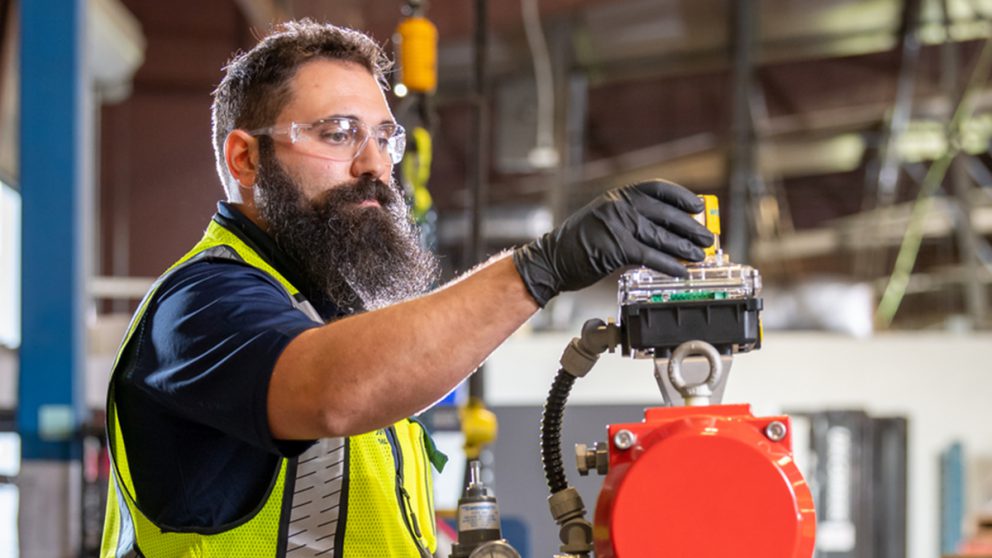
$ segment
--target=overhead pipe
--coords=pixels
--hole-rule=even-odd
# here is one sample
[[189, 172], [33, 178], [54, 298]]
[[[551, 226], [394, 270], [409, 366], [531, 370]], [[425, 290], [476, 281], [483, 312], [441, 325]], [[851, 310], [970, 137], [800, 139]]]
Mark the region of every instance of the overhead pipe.
[[[490, 117], [488, 99], [488, 72], [487, 55], [489, 39], [488, 22], [488, 0], [475, 0], [473, 95], [473, 116], [472, 129], [474, 140], [470, 144], [468, 163], [469, 170], [470, 230], [469, 243], [466, 253], [466, 269], [478, 264], [485, 256], [485, 244], [483, 234], [483, 211], [488, 199], [489, 143], [489, 129]], [[469, 396], [484, 399], [484, 369], [482, 367], [469, 378]]]
[[[912, 114], [912, 104], [921, 45], [917, 34], [920, 22], [921, 0], [904, 0], [899, 35], [899, 49], [900, 55], [895, 98], [885, 126], [878, 140], [878, 155], [869, 166], [867, 181], [862, 200], [862, 211], [867, 211], [880, 207], [889, 207], [895, 200], [901, 164], [896, 146], [908, 127]], [[854, 261], [855, 275], [870, 279], [877, 276], [881, 270], [879, 266], [885, 261], [876, 250], [868, 250], [859, 254]]]
[[876, 323], [884, 328], [890, 325], [904, 297], [918, 255], [924, 232], [923, 226], [932, 205], [934, 195], [941, 185], [951, 163], [960, 151], [960, 136], [963, 123], [972, 117], [974, 110], [973, 97], [986, 83], [992, 70], [992, 39], [987, 39], [984, 44], [969, 80], [954, 111], [947, 128], [948, 138], [946, 151], [931, 164], [913, 206], [911, 217], [901, 244], [893, 270], [889, 278], [875, 314]]
[[746, 263], [749, 259], [750, 234], [749, 213], [750, 190], [755, 177], [757, 153], [754, 126], [751, 110], [751, 99], [754, 83], [753, 43], [757, 34], [757, 14], [760, 7], [758, 0], [747, 2], [730, 0], [728, 4], [731, 18], [730, 27], [731, 45], [733, 57], [733, 94], [731, 140], [729, 152], [729, 222], [727, 240], [728, 251], [737, 262]]
[[[964, 299], [967, 312], [971, 319], [973, 329], [980, 329], [986, 326], [988, 299], [985, 287], [979, 276], [980, 266], [978, 239], [971, 216], [970, 196], [975, 189], [968, 174], [967, 154], [959, 153], [951, 163], [951, 193], [956, 201], [957, 217], [955, 221], [956, 234], [960, 261], [964, 272]], [[941, 48], [942, 60], [942, 88], [951, 103], [960, 96], [959, 76], [960, 46], [952, 40], [952, 21], [948, 0], [942, 0], [941, 4], [945, 27], [945, 40]]]

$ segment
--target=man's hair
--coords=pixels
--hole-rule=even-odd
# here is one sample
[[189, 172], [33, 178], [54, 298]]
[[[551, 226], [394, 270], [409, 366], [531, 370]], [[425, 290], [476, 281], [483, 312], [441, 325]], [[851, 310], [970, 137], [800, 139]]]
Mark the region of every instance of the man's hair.
[[212, 115], [213, 143], [217, 172], [230, 200], [240, 200], [237, 182], [227, 169], [224, 153], [224, 144], [229, 133], [236, 129], [250, 130], [270, 126], [290, 99], [290, 82], [300, 66], [314, 59], [340, 60], [356, 63], [367, 69], [384, 88], [389, 84], [384, 76], [392, 64], [377, 43], [367, 35], [355, 30], [305, 19], [280, 24], [249, 51], [236, 54], [225, 66], [225, 75], [213, 94]]

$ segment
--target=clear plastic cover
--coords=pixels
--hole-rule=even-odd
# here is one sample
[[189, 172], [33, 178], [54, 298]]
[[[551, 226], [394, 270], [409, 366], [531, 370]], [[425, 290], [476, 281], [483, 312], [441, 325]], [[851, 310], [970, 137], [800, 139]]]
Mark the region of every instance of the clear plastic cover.
[[623, 273], [619, 281], [618, 299], [621, 306], [637, 303], [662, 303], [688, 301], [727, 300], [757, 297], [761, 291], [761, 278], [759, 273], [754, 267], [730, 262], [720, 253], [701, 263], [686, 265], [689, 275], [685, 278], [676, 278], [644, 267], [633, 269]]

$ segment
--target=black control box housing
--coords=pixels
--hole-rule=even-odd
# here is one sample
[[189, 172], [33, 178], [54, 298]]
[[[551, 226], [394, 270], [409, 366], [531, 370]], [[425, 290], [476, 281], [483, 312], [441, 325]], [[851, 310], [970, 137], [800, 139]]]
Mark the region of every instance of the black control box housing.
[[691, 340], [702, 340], [716, 347], [721, 353], [746, 352], [760, 347], [761, 333], [759, 314], [763, 306], [761, 298], [744, 298], [738, 299], [667, 302], [663, 303], [643, 302], [620, 306], [620, 323], [623, 341], [623, 354], [628, 355], [633, 351], [652, 351], [655, 357], [669, 356], [678, 345]]

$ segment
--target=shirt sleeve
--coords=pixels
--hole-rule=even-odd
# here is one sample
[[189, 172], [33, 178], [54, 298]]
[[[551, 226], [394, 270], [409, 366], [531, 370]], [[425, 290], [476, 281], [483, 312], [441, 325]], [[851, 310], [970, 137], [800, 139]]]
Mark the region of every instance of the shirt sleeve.
[[283, 441], [272, 438], [267, 416], [267, 393], [275, 363], [289, 342], [305, 330], [321, 326], [293, 306], [286, 290], [268, 275], [250, 266], [234, 262], [206, 260], [179, 269], [160, 286], [148, 308], [135, 350], [135, 363], [126, 380], [156, 403], [187, 420], [206, 425], [261, 449], [286, 457], [294, 457], [307, 449], [313, 441]]

